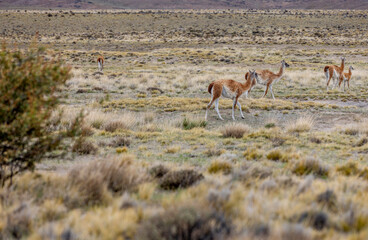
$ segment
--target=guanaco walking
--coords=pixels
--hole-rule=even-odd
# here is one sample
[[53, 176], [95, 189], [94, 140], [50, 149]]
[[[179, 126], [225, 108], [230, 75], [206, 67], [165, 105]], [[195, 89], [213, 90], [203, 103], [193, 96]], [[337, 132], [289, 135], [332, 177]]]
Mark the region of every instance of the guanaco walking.
[[333, 79], [333, 87], [334, 89], [337, 85], [339, 81], [341, 75], [343, 74], [344, 70], [345, 63], [345, 59], [343, 56], [341, 59], [341, 66], [339, 67], [335, 65], [329, 65], [324, 67], [324, 71], [326, 79], [326, 90], [328, 90], [328, 87], [331, 79]]
[[104, 61], [104, 57], [103, 56], [99, 56], [97, 60], [98, 66], [99, 71], [102, 72], [103, 70]]
[[350, 89], [350, 85], [349, 83], [351, 79], [352, 75], [352, 70], [353, 70], [355, 69], [351, 66], [349, 67], [349, 71], [348, 73], [344, 73], [340, 76], [339, 83], [339, 87], [340, 87], [342, 82], [344, 82], [343, 91], [345, 91], [345, 86], [347, 81], [348, 88]]
[[245, 118], [242, 112], [241, 104], [238, 102], [238, 98], [245, 92], [250, 89], [251, 85], [253, 81], [258, 81], [258, 74], [254, 71], [250, 71], [245, 75], [246, 81], [244, 84], [233, 80], [218, 80], [211, 83], [208, 88], [208, 92], [212, 95], [212, 98], [206, 109], [205, 120], [207, 120], [207, 115], [208, 111], [215, 101], [215, 108], [218, 115], [221, 120], [223, 120], [219, 111], [219, 98], [222, 96], [226, 98], [229, 98], [233, 100], [232, 111], [232, 119], [235, 120], [234, 109], [236, 105], [239, 107], [241, 116], [243, 119]]
[[[270, 91], [274, 100], [276, 100], [275, 99], [272, 87], [274, 83], [277, 83], [282, 77], [284, 73], [286, 67], [287, 67], [291, 66], [283, 60], [282, 59], [280, 69], [278, 73], [274, 73], [269, 70], [257, 70], [256, 72], [258, 75], [260, 84], [265, 86], [265, 89], [264, 94], [262, 98], [265, 97], [268, 92], [268, 89], [270, 89]], [[246, 92], [246, 97], [248, 97], [248, 92], [250, 92], [257, 83], [257, 82], [253, 80], [251, 88]]]

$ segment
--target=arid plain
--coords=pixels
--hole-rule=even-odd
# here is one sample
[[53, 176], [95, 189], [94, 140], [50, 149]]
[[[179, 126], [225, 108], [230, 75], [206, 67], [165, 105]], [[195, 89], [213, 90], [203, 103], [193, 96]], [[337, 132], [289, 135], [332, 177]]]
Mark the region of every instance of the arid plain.
[[[35, 40], [48, 49], [50, 55], [58, 56], [72, 67], [73, 76], [59, 94], [64, 115], [63, 123], [52, 131], [69, 127], [73, 118], [82, 110], [86, 115], [83, 125], [83, 138], [72, 146], [72, 152], [65, 154], [55, 152], [36, 166], [36, 170], [16, 177], [11, 188], [0, 188], [0, 238], [61, 239], [318, 239], [368, 239], [368, 64], [368, 20], [366, 11], [240, 10], [206, 10], [56, 11], [0, 11], [0, 37], [11, 47], [23, 48]], [[230, 79], [243, 82], [245, 73], [254, 69], [268, 69], [278, 73], [282, 59], [289, 64], [282, 79], [273, 86], [276, 101], [269, 94], [262, 99], [264, 87], [257, 85], [249, 95], [251, 99], [240, 97], [245, 119], [241, 119], [238, 108], [235, 112], [235, 122], [231, 118], [232, 100], [222, 98], [218, 107], [225, 121], [220, 120], [212, 107], [205, 122], [205, 109], [211, 98], [206, 88], [213, 80]], [[340, 65], [341, 57], [346, 57], [345, 71], [354, 66], [349, 89], [337, 88], [327, 90], [323, 69], [325, 65]], [[103, 74], [98, 71], [96, 59], [101, 54], [105, 59]]]

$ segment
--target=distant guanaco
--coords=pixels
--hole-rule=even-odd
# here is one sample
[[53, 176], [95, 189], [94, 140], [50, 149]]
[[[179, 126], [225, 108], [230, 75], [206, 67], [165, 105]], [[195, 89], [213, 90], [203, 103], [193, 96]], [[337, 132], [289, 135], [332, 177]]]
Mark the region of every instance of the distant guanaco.
[[[268, 92], [269, 88], [272, 95], [272, 97], [275, 101], [275, 99], [272, 87], [274, 83], [277, 83], [282, 77], [284, 73], [286, 67], [287, 67], [291, 66], [283, 60], [282, 59], [280, 69], [278, 73], [274, 73], [269, 70], [257, 70], [256, 72], [258, 75], [259, 79], [259, 83], [265, 87], [264, 96], [263, 94], [262, 98], [265, 97]], [[251, 88], [246, 92], [246, 97], [248, 97], [248, 94], [258, 82], [254, 81], [253, 80]]]
[[343, 91], [345, 91], [345, 86], [347, 81], [348, 88], [350, 89], [349, 83], [351, 79], [352, 75], [352, 70], [354, 70], [354, 69], [351, 65], [349, 68], [349, 72], [347, 73], [342, 73], [344, 74], [340, 76], [339, 85], [340, 88], [342, 82], [344, 82]]
[[331, 79], [333, 79], [333, 87], [334, 89], [337, 85], [342, 74], [343, 74], [345, 65], [345, 58], [343, 57], [341, 57], [341, 66], [339, 67], [336, 65], [329, 65], [324, 67], [324, 71], [326, 79], [326, 88], [328, 91], [328, 87]]
[[103, 70], [104, 61], [104, 57], [103, 56], [99, 56], [97, 60], [98, 66], [99, 71], [102, 72]]
[[249, 90], [253, 81], [258, 81], [258, 74], [254, 71], [250, 71], [245, 75], [246, 81], [244, 84], [233, 80], [218, 80], [211, 83], [208, 87], [208, 91], [212, 96], [212, 98], [206, 109], [205, 120], [207, 120], [207, 115], [208, 111], [215, 101], [215, 108], [218, 115], [221, 120], [225, 120], [221, 116], [218, 106], [219, 106], [219, 98], [222, 96], [226, 98], [229, 98], [233, 100], [232, 111], [232, 119], [235, 120], [234, 109], [236, 105], [239, 107], [241, 116], [243, 119], [245, 118], [242, 112], [241, 104], [238, 102], [238, 98], [245, 92]]

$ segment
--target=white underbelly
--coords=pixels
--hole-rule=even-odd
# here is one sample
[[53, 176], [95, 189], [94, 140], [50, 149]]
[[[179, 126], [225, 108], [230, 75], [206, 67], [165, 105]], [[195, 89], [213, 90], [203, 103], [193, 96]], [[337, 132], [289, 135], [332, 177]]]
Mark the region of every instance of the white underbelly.
[[232, 99], [236, 97], [236, 93], [231, 91], [230, 89], [225, 86], [223, 86], [222, 93], [222, 95], [223, 97]]

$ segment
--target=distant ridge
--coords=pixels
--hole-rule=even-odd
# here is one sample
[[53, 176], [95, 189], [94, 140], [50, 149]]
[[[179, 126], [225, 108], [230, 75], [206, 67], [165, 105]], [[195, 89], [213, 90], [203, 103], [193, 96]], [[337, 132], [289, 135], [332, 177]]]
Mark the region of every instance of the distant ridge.
[[225, 9], [229, 8], [234, 9], [245, 9], [249, 8], [258, 9], [368, 9], [368, 0], [105, 0], [107, 1], [99, 0], [0, 0], [0, 9], [44, 9], [55, 8], [88, 9]]

